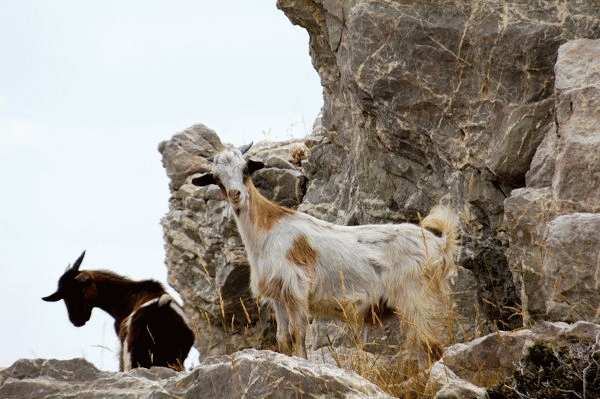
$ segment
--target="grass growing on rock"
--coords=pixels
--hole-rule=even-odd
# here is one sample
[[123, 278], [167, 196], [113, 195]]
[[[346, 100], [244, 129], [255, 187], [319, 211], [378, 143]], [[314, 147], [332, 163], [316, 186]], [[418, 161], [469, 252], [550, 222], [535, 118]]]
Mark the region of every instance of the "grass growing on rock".
[[572, 340], [558, 339], [551, 341], [538, 341], [531, 347], [513, 375], [506, 381], [488, 390], [487, 395], [488, 399], [535, 399], [600, 398], [600, 344], [596, 342], [585, 342]]
[[[375, 325], [365, 326], [359, 331], [353, 331], [351, 327], [352, 323], [339, 321], [329, 324], [332, 328], [322, 335], [327, 337], [328, 343], [321, 350], [327, 352], [323, 359], [311, 357], [312, 361], [334, 364], [341, 368], [354, 371], [360, 376], [373, 383], [390, 395], [404, 399], [420, 399], [433, 398], [436, 392], [428, 392], [427, 385], [429, 377], [427, 365], [431, 365], [437, 358], [427, 359], [425, 354], [415, 342], [406, 336], [411, 327], [402, 318], [397, 316]], [[438, 333], [447, 337], [441, 340], [448, 346], [456, 341], [457, 328], [453, 307], [445, 308], [444, 317], [439, 315]]]
[[[349, 347], [341, 346], [329, 346], [326, 350], [330, 356], [329, 360], [322, 360], [323, 362], [336, 365], [341, 368], [354, 371], [360, 376], [373, 383], [387, 393], [395, 397], [406, 399], [411, 398], [429, 398], [425, 393], [425, 389], [427, 381], [427, 374], [419, 368], [413, 356], [408, 355], [406, 344], [398, 356], [393, 356], [379, 352], [370, 352], [367, 344], [357, 344]], [[312, 359], [318, 361], [320, 359]]]

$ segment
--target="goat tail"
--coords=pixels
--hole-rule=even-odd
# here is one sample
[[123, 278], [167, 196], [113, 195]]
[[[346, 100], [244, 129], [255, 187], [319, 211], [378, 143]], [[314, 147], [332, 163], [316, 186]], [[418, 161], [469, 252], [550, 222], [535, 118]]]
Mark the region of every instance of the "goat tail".
[[444, 263], [442, 274], [443, 278], [447, 277], [455, 271], [455, 262], [458, 252], [458, 240], [459, 218], [457, 214], [447, 206], [438, 205], [432, 208], [430, 212], [420, 223], [421, 227], [435, 232], [439, 232], [444, 240], [442, 248]]

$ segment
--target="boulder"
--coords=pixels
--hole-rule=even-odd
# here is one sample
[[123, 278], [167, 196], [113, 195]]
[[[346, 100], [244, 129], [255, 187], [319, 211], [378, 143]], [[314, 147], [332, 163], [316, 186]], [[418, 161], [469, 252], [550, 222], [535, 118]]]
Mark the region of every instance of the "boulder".
[[556, 122], [560, 139], [558, 145], [555, 174], [552, 183], [554, 197], [558, 200], [578, 202], [583, 209], [599, 209], [600, 201], [600, 127], [598, 123], [598, 115], [600, 115], [600, 60], [597, 55], [600, 51], [600, 40], [579, 39], [567, 43], [560, 47], [556, 67], [556, 89], [558, 98], [556, 105]]
[[[593, 284], [587, 280], [586, 293], [567, 289], [574, 279], [591, 279], [596, 264], [584, 272], [582, 259], [577, 273], [565, 273], [565, 262], [578, 261], [575, 253], [553, 258], [548, 249], [576, 251], [577, 245], [550, 225], [559, 215], [598, 213], [598, 111], [598, 39], [600, 35], [600, 3], [595, 0], [559, 3], [488, 0], [482, 2], [390, 0], [278, 0], [277, 5], [290, 20], [308, 30], [310, 54], [323, 86], [323, 109], [309, 137], [282, 143], [261, 143], [248, 154], [266, 161], [268, 168], [255, 175], [256, 186], [269, 198], [322, 219], [344, 225], [416, 222], [437, 202], [449, 205], [461, 215], [461, 245], [459, 275], [453, 280], [456, 322], [450, 342], [466, 341], [494, 331], [515, 329], [547, 318], [574, 321], [579, 317], [595, 320], [595, 313], [581, 314], [581, 306], [563, 306], [590, 297]], [[225, 146], [211, 129], [198, 125], [179, 133], [160, 145], [172, 192], [169, 212], [163, 219], [170, 283], [180, 294], [196, 325], [201, 355], [224, 354], [248, 347], [275, 349], [274, 326], [269, 310], [257, 304], [248, 289], [249, 268], [232, 215], [216, 187], [193, 187], [188, 179], [209, 169], [208, 157]]]
[[544, 281], [543, 292], [547, 305], [547, 319], [573, 322], [577, 320], [600, 321], [600, 237], [598, 233], [600, 229], [600, 214], [573, 213], [555, 218], [547, 226], [546, 246], [543, 262], [543, 271]]
[[600, 53], [600, 40], [579, 39], [568, 42], [559, 48], [556, 66], [556, 101], [555, 122], [535, 154], [527, 178], [527, 187], [513, 191], [505, 201], [504, 223], [510, 239], [509, 257], [511, 269], [520, 288], [525, 319], [527, 323], [542, 319], [557, 320], [572, 322], [578, 320], [597, 321], [600, 303], [596, 293], [598, 242], [594, 239], [600, 207], [598, 185], [600, 174], [599, 151], [600, 127], [597, 122], [600, 111], [600, 60], [594, 55]]
[[587, 322], [579, 322], [572, 324], [560, 322], [539, 322], [533, 328], [510, 332], [500, 331], [477, 339], [470, 342], [461, 343], [448, 348], [442, 358], [431, 367], [427, 387], [428, 392], [438, 393], [436, 398], [469, 397], [485, 398], [485, 390], [500, 384], [515, 373], [520, 367], [520, 363], [526, 356], [532, 345], [542, 342], [550, 344], [560, 341], [571, 342], [595, 342], [596, 338], [600, 332], [600, 325]]
[[210, 166], [206, 160], [209, 157], [224, 148], [217, 134], [211, 129], [202, 124], [196, 124], [174, 135], [170, 140], [160, 143], [158, 150], [161, 152], [163, 165], [171, 181], [170, 184], [172, 190], [177, 190], [184, 182], [187, 177], [192, 173], [205, 172], [210, 170]]
[[273, 398], [327, 397], [346, 398], [392, 398], [376, 386], [354, 373], [331, 366], [314, 364], [302, 359], [287, 356], [268, 351], [245, 350], [232, 355], [209, 358], [192, 371], [179, 373], [167, 368], [135, 369], [128, 372], [101, 372], [84, 359], [62, 360], [19, 360], [10, 367], [0, 371], [0, 397], [7, 399], [50, 398], [56, 399], [77, 397], [82, 399], [103, 398], [109, 399], [144, 398], [163, 399], [175, 397], [196, 398], [233, 398], [250, 397]]

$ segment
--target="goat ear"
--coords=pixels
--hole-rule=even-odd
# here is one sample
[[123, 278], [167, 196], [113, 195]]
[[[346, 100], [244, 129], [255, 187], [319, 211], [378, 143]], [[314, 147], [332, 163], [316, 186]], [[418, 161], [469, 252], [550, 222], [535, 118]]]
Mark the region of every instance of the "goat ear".
[[42, 300], [49, 302], [56, 302], [62, 299], [63, 299], [61, 294], [57, 291], [56, 292], [52, 294], [49, 296], [43, 297]]
[[252, 174], [256, 171], [265, 168], [265, 164], [261, 161], [254, 160], [252, 159], [248, 159], [247, 162], [248, 169], [248, 173], [251, 175]]
[[91, 283], [93, 279], [91, 275], [85, 271], [80, 273], [74, 278], [74, 280], [87, 284]]
[[77, 260], [75, 262], [71, 270], [78, 271], [79, 268], [85, 255], [86, 251], [84, 250]]
[[212, 184], [216, 184], [216, 179], [215, 179], [213, 174], [211, 173], [204, 173], [204, 174], [200, 176], [193, 179], [192, 180], [192, 184], [196, 185], [197, 186], [204, 186]]
[[242, 153], [242, 155], [244, 154], [252, 147], [253, 143], [252, 141], [251, 143], [242, 146], [237, 149]]

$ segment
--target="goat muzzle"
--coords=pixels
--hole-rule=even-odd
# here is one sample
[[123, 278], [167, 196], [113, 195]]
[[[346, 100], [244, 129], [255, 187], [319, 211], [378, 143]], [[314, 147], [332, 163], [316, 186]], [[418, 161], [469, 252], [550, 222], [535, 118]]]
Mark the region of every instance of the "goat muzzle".
[[236, 189], [232, 189], [234, 190], [229, 190], [228, 195], [228, 197], [232, 204], [237, 204], [241, 202], [242, 198], [241, 191]]

